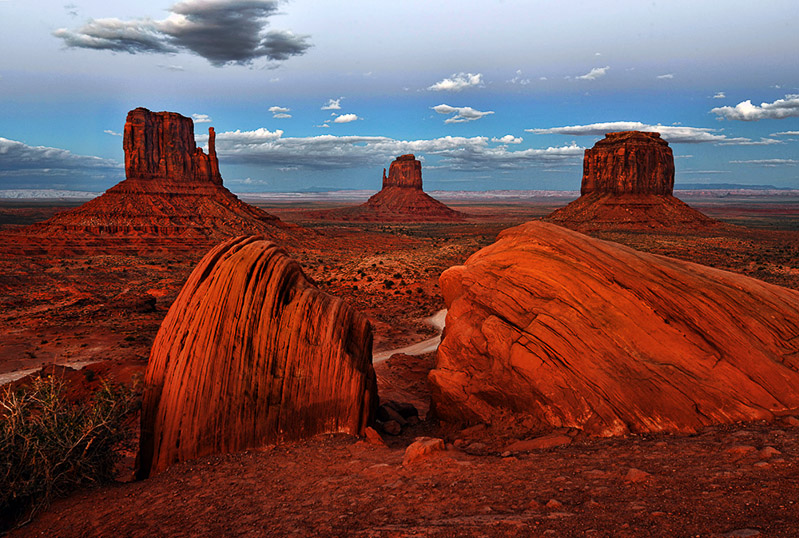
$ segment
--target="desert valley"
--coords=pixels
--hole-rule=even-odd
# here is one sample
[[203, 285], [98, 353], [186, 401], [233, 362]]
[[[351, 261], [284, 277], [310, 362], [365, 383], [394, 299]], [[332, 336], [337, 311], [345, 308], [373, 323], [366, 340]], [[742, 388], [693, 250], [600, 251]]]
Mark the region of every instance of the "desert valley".
[[367, 200], [308, 198], [289, 202], [232, 195], [220, 174], [213, 127], [209, 132], [207, 152], [197, 147], [190, 117], [138, 108], [129, 113], [124, 128], [125, 180], [87, 203], [0, 201], [0, 381], [11, 390], [25, 390], [39, 377], [62, 380], [69, 402], [87, 402], [106, 382], [130, 388], [135, 401], [124, 417], [112, 481], [83, 486], [33, 508], [21, 497], [7, 501], [20, 512], [1, 519], [10, 536], [609, 536], [796, 536], [799, 519], [799, 198], [797, 191], [674, 191], [675, 170], [671, 147], [657, 132], [613, 131], [585, 152], [581, 193], [523, 192], [459, 196], [424, 192], [423, 163], [412, 154], [398, 155], [382, 172], [382, 189]]

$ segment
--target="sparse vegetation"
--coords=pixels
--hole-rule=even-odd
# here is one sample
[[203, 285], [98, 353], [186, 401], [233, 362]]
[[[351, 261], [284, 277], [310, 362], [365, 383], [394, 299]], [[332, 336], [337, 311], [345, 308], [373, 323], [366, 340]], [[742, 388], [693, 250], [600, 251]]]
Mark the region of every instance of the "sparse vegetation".
[[53, 499], [79, 487], [111, 480], [118, 457], [116, 449], [125, 438], [124, 420], [135, 409], [139, 401], [136, 389], [105, 384], [90, 400], [70, 404], [65, 397], [64, 382], [56, 376], [35, 378], [30, 386], [15, 390], [6, 387], [0, 394], [0, 531], [13, 525], [24, 524]]

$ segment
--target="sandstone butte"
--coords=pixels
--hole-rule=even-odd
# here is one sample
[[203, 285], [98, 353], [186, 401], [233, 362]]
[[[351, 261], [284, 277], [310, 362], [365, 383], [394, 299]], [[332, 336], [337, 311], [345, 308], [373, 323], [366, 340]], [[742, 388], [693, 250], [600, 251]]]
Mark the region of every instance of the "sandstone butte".
[[587, 231], [617, 228], [642, 229], [697, 229], [720, 225], [715, 221], [673, 196], [675, 170], [672, 150], [657, 132], [624, 131], [609, 133], [591, 148], [585, 151], [581, 189], [581, 197], [549, 215], [547, 220], [581, 231]]
[[339, 298], [325, 294], [310, 283], [299, 266], [276, 245], [257, 236], [241, 236], [214, 247], [196, 267], [167, 314], [154, 341], [146, 372], [143, 398], [138, 476], [143, 478], [159, 472], [175, 462], [324, 433], [337, 432], [361, 435], [375, 413], [377, 403], [376, 380], [371, 360], [372, 332], [368, 319]]
[[423, 191], [421, 162], [411, 153], [397, 157], [390, 165], [388, 174], [383, 170], [382, 189], [360, 206], [320, 212], [312, 212], [313, 216], [331, 220], [397, 222], [419, 222], [462, 221], [465, 215], [443, 204]]
[[693, 432], [706, 425], [770, 418], [799, 408], [799, 292], [737, 274], [639, 251], [544, 222], [531, 222], [503, 231], [495, 243], [475, 253], [463, 265], [450, 268], [439, 277], [447, 308], [446, 327], [430, 379], [435, 411], [443, 421], [464, 424], [490, 422], [509, 413], [529, 416], [541, 431], [570, 426], [600, 437], [645, 432]]
[[[80, 246], [129, 249], [135, 251], [162, 246], [169, 248], [186, 248], [209, 247], [224, 239], [244, 234], [262, 234], [274, 239], [284, 240], [301, 231], [298, 227], [284, 223], [269, 213], [243, 202], [223, 186], [215, 146], [214, 128], [209, 129], [208, 154], [195, 145], [193, 120], [173, 112], [152, 112], [142, 107], [128, 112], [123, 139], [126, 179], [108, 190], [103, 195], [76, 208], [56, 215], [47, 221], [29, 226], [18, 233], [24, 238], [48, 238]], [[34, 244], [28, 243], [28, 248], [35, 248]]]

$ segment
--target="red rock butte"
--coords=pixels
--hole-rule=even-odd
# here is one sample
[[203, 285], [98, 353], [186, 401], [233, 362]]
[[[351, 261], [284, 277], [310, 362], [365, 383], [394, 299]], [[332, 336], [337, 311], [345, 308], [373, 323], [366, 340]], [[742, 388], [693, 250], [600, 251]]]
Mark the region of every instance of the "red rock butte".
[[30, 238], [42, 239], [52, 243], [64, 244], [65, 248], [140, 252], [152, 249], [173, 248], [193, 249], [208, 247], [226, 238], [244, 234], [262, 234], [276, 240], [286, 241], [303, 230], [240, 200], [223, 186], [215, 146], [214, 128], [209, 128], [208, 155], [195, 144], [193, 120], [173, 112], [152, 112], [142, 107], [128, 112], [123, 139], [126, 179], [108, 190], [103, 195], [76, 208], [56, 215], [47, 221], [24, 228], [15, 234], [21, 250], [38, 248]]
[[623, 131], [608, 134], [591, 148], [585, 151], [580, 198], [549, 215], [548, 220], [565, 226], [584, 231], [618, 228], [646, 229], [657, 228], [701, 228], [718, 225], [718, 222], [693, 209], [673, 196], [674, 177], [675, 171], [672, 151], [667, 142], [656, 132]]
[[311, 216], [328, 220], [395, 222], [417, 222], [462, 221], [465, 215], [446, 206], [423, 191], [421, 163], [413, 154], [407, 154], [399, 157], [391, 163], [388, 174], [383, 170], [382, 189], [361, 206], [327, 211], [309, 212]]
[[446, 327], [430, 377], [435, 412], [443, 421], [462, 424], [487, 423], [512, 415], [536, 425], [541, 431], [566, 426], [604, 437], [635, 432], [693, 432], [706, 425], [773, 418], [799, 408], [799, 292], [738, 274], [639, 251], [597, 239], [540, 220], [503, 231], [496, 242], [472, 255], [463, 265], [450, 268], [441, 275], [440, 284], [448, 309]]
[[164, 470], [171, 464], [216, 453], [233, 452], [252, 447], [324, 433], [341, 432], [360, 436], [376, 412], [377, 398], [376, 378], [372, 365], [372, 332], [368, 319], [339, 298], [327, 294], [314, 287], [294, 260], [275, 244], [256, 236], [238, 237], [214, 247], [195, 268], [165, 318], [154, 341], [146, 372], [143, 398], [138, 476], [142, 478]]

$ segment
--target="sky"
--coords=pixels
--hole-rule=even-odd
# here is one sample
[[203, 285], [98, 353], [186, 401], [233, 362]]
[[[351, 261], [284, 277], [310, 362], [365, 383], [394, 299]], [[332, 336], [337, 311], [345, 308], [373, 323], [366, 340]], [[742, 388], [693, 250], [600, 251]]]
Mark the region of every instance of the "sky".
[[197, 145], [206, 144], [208, 126], [214, 126], [223, 182], [234, 192], [283, 192], [381, 188], [382, 172], [398, 154], [413, 153], [422, 160], [425, 190], [577, 190], [580, 186], [583, 152], [608, 132], [634, 129], [659, 131], [675, 154], [676, 185], [736, 184], [799, 188], [799, 8], [797, 0], [765, 0], [757, 4], [735, 0], [593, 1], [350, 0], [343, 2], [300, 0], [146, 0], [134, 2], [99, 0], [0, 0], [0, 188], [102, 191], [124, 179], [122, 133], [127, 112], [137, 107], [178, 112], [194, 119]]

